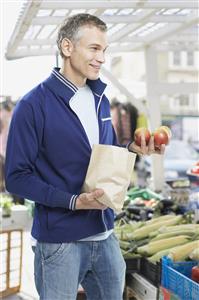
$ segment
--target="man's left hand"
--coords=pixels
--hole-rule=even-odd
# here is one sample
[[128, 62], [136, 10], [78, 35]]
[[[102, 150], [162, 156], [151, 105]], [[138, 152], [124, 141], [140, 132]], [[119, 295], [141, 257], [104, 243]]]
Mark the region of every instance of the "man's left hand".
[[152, 135], [149, 142], [147, 146], [146, 143], [144, 135], [142, 135], [141, 138], [141, 146], [139, 146], [134, 142], [131, 143], [128, 147], [129, 151], [135, 152], [136, 153], [140, 155], [144, 155], [159, 154], [163, 155], [165, 151], [165, 146], [164, 144], [160, 146], [160, 149], [156, 148], [154, 144], [154, 138]]

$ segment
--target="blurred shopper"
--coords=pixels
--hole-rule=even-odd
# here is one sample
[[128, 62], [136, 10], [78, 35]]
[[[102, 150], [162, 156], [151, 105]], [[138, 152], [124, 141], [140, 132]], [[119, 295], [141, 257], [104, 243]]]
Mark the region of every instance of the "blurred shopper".
[[[114, 129], [116, 133], [118, 142], [122, 145], [125, 145], [132, 141], [133, 136], [136, 128], [137, 114], [132, 114], [134, 107], [131, 103], [120, 103], [114, 100], [113, 100], [111, 104], [111, 110], [112, 122]], [[137, 110], [135, 107], [135, 111], [137, 112]]]
[[[122, 300], [125, 276], [125, 263], [121, 254], [118, 242], [113, 233], [114, 219], [114, 212], [97, 201], [103, 194], [103, 190], [99, 189], [88, 193], [80, 193], [85, 177], [93, 144], [117, 145], [116, 137], [111, 123], [109, 102], [104, 93], [106, 85], [99, 78], [99, 71], [105, 60], [105, 52], [107, 48], [106, 24], [96, 17], [88, 14], [80, 14], [70, 17], [60, 28], [57, 41], [63, 61], [61, 69], [55, 68], [47, 79], [25, 95], [17, 105], [12, 119], [7, 146], [6, 167], [6, 186], [10, 192], [35, 201], [35, 211], [32, 231], [32, 235], [37, 241], [35, 248], [35, 282], [41, 300], [75, 300], [79, 283], [84, 287], [88, 300]], [[154, 152], [153, 139], [147, 148], [143, 141], [141, 148], [131, 143], [128, 150], [144, 154]]]

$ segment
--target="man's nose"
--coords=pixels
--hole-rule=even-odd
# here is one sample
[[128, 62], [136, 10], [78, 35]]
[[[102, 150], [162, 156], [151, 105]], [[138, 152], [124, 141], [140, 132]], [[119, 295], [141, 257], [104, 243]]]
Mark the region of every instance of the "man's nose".
[[96, 58], [98, 62], [99, 60], [100, 63], [104, 63], [105, 61], [105, 53], [102, 51], [98, 52], [98, 53]]

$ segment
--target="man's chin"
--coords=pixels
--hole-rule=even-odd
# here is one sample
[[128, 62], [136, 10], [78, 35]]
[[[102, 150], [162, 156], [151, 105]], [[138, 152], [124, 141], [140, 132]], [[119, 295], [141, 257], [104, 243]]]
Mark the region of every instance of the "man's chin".
[[99, 73], [97, 74], [93, 74], [89, 76], [88, 77], [89, 80], [97, 80], [99, 77]]

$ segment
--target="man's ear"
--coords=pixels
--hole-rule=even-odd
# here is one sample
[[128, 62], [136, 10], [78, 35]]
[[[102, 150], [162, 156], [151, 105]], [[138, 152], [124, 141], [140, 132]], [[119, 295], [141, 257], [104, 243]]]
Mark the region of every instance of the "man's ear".
[[62, 53], [63, 53], [65, 57], [70, 57], [71, 54], [73, 49], [73, 45], [71, 41], [69, 39], [65, 38], [64, 38], [61, 43]]

